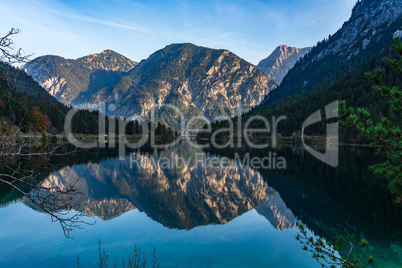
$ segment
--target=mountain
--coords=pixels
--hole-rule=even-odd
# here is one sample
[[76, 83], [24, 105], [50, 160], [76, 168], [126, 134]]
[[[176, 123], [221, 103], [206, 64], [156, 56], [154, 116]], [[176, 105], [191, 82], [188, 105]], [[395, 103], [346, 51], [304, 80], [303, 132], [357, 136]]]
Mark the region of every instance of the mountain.
[[[5, 63], [0, 62], [0, 108], [1, 128], [0, 133], [8, 135], [10, 134], [11, 129], [17, 129], [12, 126], [21, 125], [21, 132], [46, 132], [60, 133], [63, 131], [65, 118], [70, 109], [52, 96], [30, 76], [26, 74], [23, 70], [17, 69]], [[97, 128], [98, 112], [81, 111], [74, 116], [72, 128], [74, 132], [87, 133], [97, 133]]]
[[265, 73], [272, 79], [276, 80], [279, 82], [281, 82], [288, 72], [295, 64], [300, 58], [304, 57], [304, 55], [310, 51], [311, 47], [302, 48], [290, 47], [285, 45], [281, 45], [275, 49], [268, 57], [258, 63], [257, 68], [261, 70]]
[[[114, 87], [100, 91], [91, 98], [89, 102], [96, 103], [104, 101], [116, 104], [116, 109], [112, 115], [118, 115], [130, 118], [140, 117], [148, 119], [151, 107], [156, 104], [171, 104], [180, 109], [186, 119], [194, 116], [203, 115], [210, 119], [220, 115], [234, 116], [239, 103], [246, 108], [257, 106], [272, 89], [276, 88], [276, 83], [251, 64], [226, 50], [218, 50], [201, 47], [187, 43], [183, 44], [172, 44], [154, 53], [147, 59], [142, 61], [125, 77]], [[156, 116], [161, 122], [171, 126], [178, 126], [180, 119], [179, 114], [169, 108], [159, 110]]]
[[129, 71], [134, 67], [137, 63], [111, 50], [106, 50], [98, 54], [93, 54], [73, 60], [64, 58], [57, 56], [44, 56], [37, 58], [21, 67], [50, 93], [54, 97], [66, 105], [70, 105], [81, 94], [89, 94], [100, 89], [114, 85]]
[[[21, 125], [24, 132], [27, 131], [34, 126], [40, 129], [45, 125], [50, 125], [44, 130], [48, 131], [53, 128], [60, 132], [63, 130], [63, 119], [68, 112], [68, 108], [59, 102], [53, 97], [35, 81], [23, 71], [15, 68], [7, 64], [0, 62], [0, 115], [2, 128], [0, 133], [9, 135], [14, 125]], [[34, 115], [41, 119], [40, 124], [34, 119]]]
[[[156, 153], [152, 150], [145, 150], [140, 153], [134, 153], [133, 158], [119, 159], [119, 152], [110, 148], [83, 151], [79, 154], [74, 154], [58, 156], [48, 164], [42, 163], [35, 167], [42, 171], [38, 179], [43, 187], [59, 187], [63, 189], [74, 184], [78, 194], [71, 200], [70, 205], [78, 211], [83, 212], [89, 216], [97, 216], [104, 220], [112, 219], [130, 210], [137, 209], [144, 212], [151, 218], [169, 228], [190, 229], [203, 225], [218, 224], [224, 224], [255, 208], [259, 214], [265, 217], [277, 230], [283, 230], [295, 227], [295, 217], [286, 207], [279, 194], [265, 180], [261, 174], [245, 165], [240, 165], [234, 160], [226, 161], [230, 158], [223, 158], [206, 153], [201, 149], [195, 148], [187, 143], [183, 142]], [[0, 188], [0, 208], [20, 198], [19, 193], [13, 189], [5, 188]], [[163, 159], [186, 159], [175, 167], [167, 166]], [[223, 165], [212, 165], [208, 162], [214, 159], [222, 161]], [[36, 210], [44, 212], [31, 202], [27, 201], [26, 205]]]
[[[371, 112], [374, 121], [380, 121], [383, 116], [387, 116], [396, 124], [401, 122], [399, 115], [392, 115], [386, 98], [374, 93], [372, 88], [373, 84], [364, 76], [368, 72], [374, 73], [379, 68], [383, 69], [382, 81], [385, 85], [402, 87], [402, 77], [383, 60], [387, 57], [398, 58], [397, 53], [391, 49], [395, 36], [400, 35], [402, 22], [402, 2], [394, 0], [384, 0], [378, 1], [367, 0], [357, 2], [350, 19], [333, 35], [314, 46], [311, 51], [298, 61], [285, 77], [281, 84], [258, 106], [243, 117], [241, 122], [246, 122], [253, 114], [269, 118], [283, 116], [287, 118], [278, 127], [278, 133], [297, 138], [302, 129], [303, 123], [313, 113], [338, 100], [346, 100], [349, 107], [365, 107]], [[350, 143], [360, 143], [365, 141], [354, 128], [340, 128], [339, 141]], [[314, 124], [308, 128], [308, 135], [322, 135], [326, 133], [325, 124]], [[220, 128], [227, 123], [213, 124], [211, 133]], [[198, 136], [207, 139], [208, 134]], [[235, 125], [238, 119], [232, 120]], [[223, 136], [228, 133], [219, 132]]]
[[111, 175], [109, 174], [104, 174], [111, 171], [110, 170], [106, 170], [97, 164], [90, 164], [88, 168], [82, 167], [66, 167], [63, 169], [51, 174], [42, 182], [42, 186], [47, 187], [59, 187], [63, 188], [77, 180], [76, 186], [80, 193], [74, 197], [73, 204], [81, 209], [80, 210], [90, 217], [97, 216], [105, 220], [111, 219], [135, 208], [135, 206], [130, 202], [111, 183], [107, 184], [102, 181], [100, 175]]
[[392, 36], [399, 33], [402, 23], [402, 2], [399, 0], [365, 0], [357, 2], [348, 21], [343, 24], [342, 28], [333, 35], [326, 39], [320, 42], [288, 72], [282, 83], [275, 92], [269, 96], [269, 103], [274, 103], [282, 99], [299, 93], [303, 91], [309, 91], [325, 83], [337, 78], [354, 69], [358, 68], [363, 69], [367, 63], [374, 58], [379, 59], [387, 53], [393, 41]]
[[[127, 118], [149, 118], [151, 107], [157, 104], [171, 104], [180, 109], [186, 119], [196, 116], [203, 115], [210, 119], [224, 115], [231, 117], [236, 114], [236, 109], [240, 104], [245, 110], [260, 104], [267, 94], [277, 86], [276, 81], [272, 80], [256, 67], [226, 50], [217, 50], [186, 43], [184, 44], [172, 44], [154, 53], [147, 59], [142, 61], [131, 70], [126, 72], [136, 64], [125, 58], [119, 58], [121, 63], [113, 65], [104, 62], [104, 55], [111, 53], [111, 58], [116, 57], [115, 53], [108, 51], [99, 54], [95, 54], [76, 60], [68, 60], [54, 56], [48, 56], [42, 57], [24, 66], [24, 69], [46, 88], [50, 93], [65, 104], [77, 107], [85, 107], [89, 104], [97, 104], [104, 102], [117, 106], [113, 111], [106, 111], [107, 115], [114, 116], [123, 116]], [[168, 108], [158, 110], [155, 118], [168, 126], [179, 127], [179, 114]]]
[[21, 94], [25, 94], [31, 96], [33, 99], [38, 100], [43, 99], [48, 102], [54, 104], [60, 103], [52, 96], [42, 87], [28, 75], [22, 70], [12, 67], [12, 66], [0, 61], [0, 78], [2, 86], [0, 90], [13, 90]]

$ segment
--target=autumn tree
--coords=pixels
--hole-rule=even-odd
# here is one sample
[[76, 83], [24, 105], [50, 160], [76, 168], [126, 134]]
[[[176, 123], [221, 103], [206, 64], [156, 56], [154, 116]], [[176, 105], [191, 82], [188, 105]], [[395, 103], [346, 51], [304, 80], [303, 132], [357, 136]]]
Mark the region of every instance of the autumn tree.
[[44, 131], [49, 129], [50, 125], [50, 121], [48, 116], [43, 114], [35, 107], [33, 107], [31, 112], [32, 114], [33, 123], [35, 127], [35, 130], [39, 132], [44, 132]]

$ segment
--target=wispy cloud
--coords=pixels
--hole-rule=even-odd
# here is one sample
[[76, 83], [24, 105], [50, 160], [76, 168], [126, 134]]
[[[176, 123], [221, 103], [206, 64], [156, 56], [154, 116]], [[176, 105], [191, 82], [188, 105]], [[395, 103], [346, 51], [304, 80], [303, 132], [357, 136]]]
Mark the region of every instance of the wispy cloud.
[[252, 63], [257, 63], [279, 45], [284, 44], [296, 46], [310, 46], [329, 34], [334, 33], [350, 15], [354, 0], [327, 1], [323, 0], [250, 0], [246, 1], [220, 0], [205, 0], [201, 2], [186, 0], [165, 1], [161, 0], [144, 1], [140, 0], [110, 0], [106, 1], [96, 0], [87, 1], [69, 0], [21, 0], [5, 1], [0, 0], [0, 9], [2, 13], [0, 20], [0, 30], [4, 32], [13, 27], [21, 28], [23, 34], [16, 38], [17, 46], [22, 47], [27, 51], [35, 52], [37, 56], [50, 53], [72, 58], [110, 48], [135, 60], [140, 60], [147, 57], [153, 52], [171, 43], [190, 42], [208, 47], [228, 49]]
[[83, 15], [77, 14], [70, 11], [66, 12], [65, 9], [63, 12], [58, 10], [48, 8], [47, 7], [45, 11], [49, 13], [69, 19], [74, 20], [91, 23], [97, 24], [114, 27], [125, 29], [138, 32], [145, 33], [150, 31], [144, 27], [136, 25], [128, 24], [124, 24], [112, 21], [113, 20], [107, 19], [97, 18]]
[[141, 8], [146, 8], [147, 6], [143, 4], [136, 2], [132, 2], [130, 3], [134, 6], [143, 7]]

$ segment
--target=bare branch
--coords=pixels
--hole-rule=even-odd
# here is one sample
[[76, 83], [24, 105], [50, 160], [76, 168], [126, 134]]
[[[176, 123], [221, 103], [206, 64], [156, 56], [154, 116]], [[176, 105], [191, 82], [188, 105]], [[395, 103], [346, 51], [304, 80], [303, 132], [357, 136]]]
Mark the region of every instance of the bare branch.
[[43, 162], [41, 167], [49, 171], [50, 157], [70, 155], [79, 150], [76, 147], [63, 153], [62, 150], [67, 144], [63, 143], [54, 145], [49, 149], [45, 151], [32, 151], [29, 142], [18, 141], [18, 133], [22, 125], [19, 124], [18, 129], [9, 136], [4, 137], [0, 137], [0, 159], [4, 166], [9, 172], [0, 174], [0, 183], [7, 185], [21, 194], [23, 200], [29, 202], [44, 212], [51, 216], [52, 221], [59, 222], [66, 237], [70, 238], [70, 233], [77, 229], [82, 229], [82, 225], [93, 225], [95, 221], [89, 222], [82, 219], [87, 215], [77, 211], [78, 205], [76, 201], [76, 196], [83, 194], [77, 191], [77, 187], [78, 180], [70, 185], [62, 186], [56, 186], [40, 182], [39, 178], [40, 172], [32, 167], [24, 169], [23, 166], [29, 165], [39, 159]]
[[13, 36], [18, 34], [22, 31], [18, 30], [20, 29], [12, 28], [5, 36], [0, 38], [0, 60], [9, 64], [20, 63], [28, 62], [29, 58], [34, 54], [23, 55], [25, 54], [21, 48], [17, 49], [15, 49], [15, 45], [12, 39]]

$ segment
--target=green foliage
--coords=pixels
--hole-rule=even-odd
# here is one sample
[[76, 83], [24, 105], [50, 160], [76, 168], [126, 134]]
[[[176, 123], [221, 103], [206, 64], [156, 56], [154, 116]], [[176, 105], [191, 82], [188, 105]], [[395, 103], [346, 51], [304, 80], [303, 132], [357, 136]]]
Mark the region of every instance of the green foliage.
[[[60, 103], [50, 95], [30, 77], [23, 72], [5, 64], [1, 63], [0, 66], [0, 118], [5, 121], [10, 125], [21, 125], [23, 132], [32, 132], [36, 131], [41, 132], [48, 131], [56, 133], [62, 133], [64, 126], [64, 120], [70, 108]], [[98, 122], [99, 112], [83, 111], [78, 112], [73, 119], [73, 132], [97, 134], [98, 130]]]
[[42, 141], [43, 143], [47, 143], [48, 139], [47, 135], [43, 132], [42, 135]]
[[41, 86], [23, 71], [15, 68], [3, 62], [0, 62], [0, 79], [6, 83], [5, 86], [11, 87], [17, 89], [19, 93], [24, 93], [30, 95], [34, 99], [42, 99], [56, 105], [58, 101], [44, 90]]
[[313, 256], [321, 265], [321, 267], [329, 267], [333, 268], [337, 267], [348, 268], [364, 268], [374, 263], [374, 258], [371, 256], [364, 259], [362, 255], [356, 252], [368, 246], [368, 242], [364, 239], [360, 241], [356, 241], [356, 235], [350, 233], [345, 229], [345, 236], [340, 235], [334, 244], [330, 242], [326, 242], [320, 238], [316, 239], [312, 236], [309, 236], [305, 227], [301, 224], [297, 223], [300, 233], [297, 234], [296, 239], [303, 245], [302, 249], [309, 252], [312, 252]]
[[53, 135], [52, 135], [50, 139], [50, 140], [52, 143], [56, 143], [57, 141], [57, 136]]
[[[382, 81], [383, 71], [379, 68], [374, 74], [370, 73], [365, 74], [367, 78], [374, 83], [373, 90], [379, 95], [387, 98], [389, 106], [389, 113], [393, 118], [382, 117], [380, 120], [375, 120], [369, 110], [364, 108], [347, 108], [345, 100], [340, 102], [339, 110], [342, 115], [343, 119], [340, 123], [341, 126], [347, 127], [351, 126], [356, 128], [359, 132], [367, 138], [370, 144], [377, 147], [376, 153], [384, 157], [386, 161], [369, 167], [378, 176], [389, 180], [389, 187], [391, 191], [395, 196], [395, 203], [402, 203], [402, 133], [400, 124], [402, 105], [402, 92], [398, 86], [387, 86]], [[400, 58], [396, 59], [386, 58], [386, 62], [391, 65], [397, 73], [402, 74], [402, 44], [401, 39], [397, 38], [392, 48]]]

